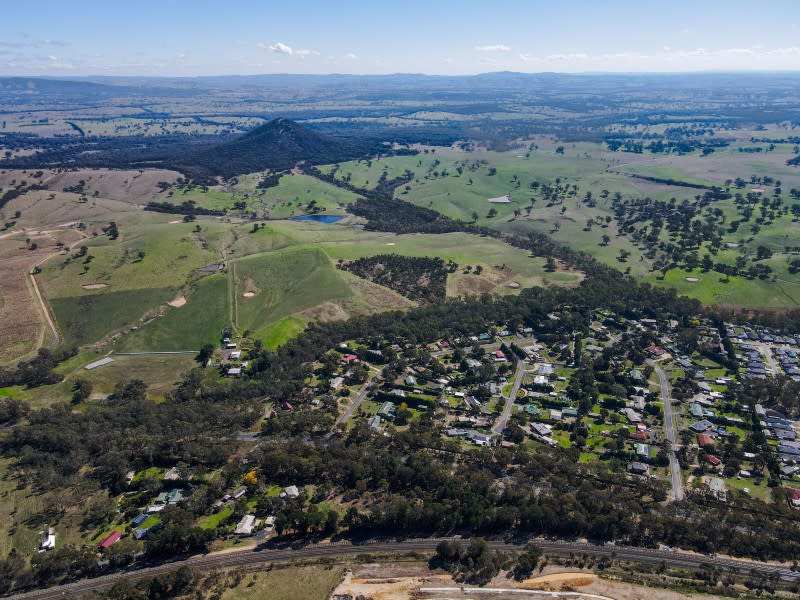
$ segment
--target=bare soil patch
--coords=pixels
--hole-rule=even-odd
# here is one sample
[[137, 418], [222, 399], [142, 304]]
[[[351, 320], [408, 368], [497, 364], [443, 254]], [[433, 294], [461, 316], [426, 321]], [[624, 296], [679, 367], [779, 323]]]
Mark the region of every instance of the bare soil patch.
[[326, 302], [300, 312], [301, 318], [311, 321], [318, 321], [324, 322], [348, 319], [349, 314], [340, 306], [332, 302]]
[[248, 291], [243, 293], [243, 297], [247, 298], [251, 298], [255, 296], [256, 295], [255, 292], [252, 292]]
[[170, 306], [177, 308], [184, 306], [187, 302], [185, 296], [181, 295], [179, 296], [178, 296], [173, 300], [167, 303]]
[[684, 279], [688, 282], [690, 282], [695, 283], [700, 281], [700, 278], [694, 277], [687, 277]]
[[106, 285], [108, 284], [100, 283], [91, 283], [89, 284], [83, 284], [82, 283], [81, 288], [88, 290], [93, 290], [102, 289], [108, 286]]
[[598, 579], [595, 574], [584, 572], [556, 573], [528, 579], [519, 583], [518, 587], [524, 589], [552, 591], [571, 591], [577, 588], [589, 585], [593, 583]]
[[12, 238], [0, 239], [0, 311], [0, 364], [12, 361], [32, 351], [39, 345], [44, 325], [43, 318], [27, 276], [34, 266], [50, 255], [56, 252], [55, 243], [59, 241], [70, 242], [70, 236], [62, 237], [55, 234], [31, 235], [31, 240], [39, 245], [37, 250], [28, 250], [24, 241]]

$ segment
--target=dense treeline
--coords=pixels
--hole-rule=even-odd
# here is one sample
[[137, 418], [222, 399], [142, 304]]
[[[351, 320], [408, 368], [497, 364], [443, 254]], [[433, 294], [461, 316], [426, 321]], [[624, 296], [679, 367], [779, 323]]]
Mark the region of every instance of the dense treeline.
[[77, 348], [52, 350], [45, 348], [40, 348], [35, 357], [29, 360], [20, 362], [15, 368], [0, 367], [0, 387], [16, 385], [35, 387], [57, 383], [63, 380], [63, 376], [54, 372], [55, 365], [77, 354]]
[[143, 210], [172, 214], [194, 215], [223, 216], [227, 212], [224, 210], [210, 209], [198, 206], [193, 200], [187, 200], [179, 204], [175, 204], [168, 202], [160, 202], [150, 201]]
[[443, 300], [446, 295], [446, 285], [448, 270], [443, 259], [427, 257], [408, 257], [395, 254], [382, 254], [358, 259], [340, 264], [341, 268], [373, 282], [391, 289], [410, 299], [423, 303], [432, 303]]
[[21, 472], [33, 485], [56, 489], [80, 484], [85, 487], [87, 480], [95, 489], [102, 488], [118, 493], [124, 488], [126, 471], [151, 466], [171, 466], [180, 460], [201, 470], [216, 468], [226, 463], [231, 450], [224, 437], [251, 425], [260, 413], [252, 402], [245, 399], [258, 393], [242, 386], [239, 395], [224, 399], [212, 393], [196, 398], [187, 388], [187, 382], [176, 392], [174, 401], [155, 403], [146, 399], [146, 386], [139, 380], [119, 384], [110, 399], [89, 403], [82, 412], [75, 412], [69, 404], [59, 404], [29, 413], [27, 424], [16, 427], [3, 443], [3, 455], [16, 457]]

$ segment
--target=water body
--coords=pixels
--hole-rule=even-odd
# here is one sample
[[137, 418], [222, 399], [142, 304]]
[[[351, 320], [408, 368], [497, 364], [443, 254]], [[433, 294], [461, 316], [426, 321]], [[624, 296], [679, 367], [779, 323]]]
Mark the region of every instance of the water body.
[[345, 218], [344, 216], [340, 215], [325, 215], [316, 214], [312, 215], [304, 215], [294, 216], [290, 217], [290, 220], [299, 221], [310, 221], [322, 223], [329, 224], [335, 223]]

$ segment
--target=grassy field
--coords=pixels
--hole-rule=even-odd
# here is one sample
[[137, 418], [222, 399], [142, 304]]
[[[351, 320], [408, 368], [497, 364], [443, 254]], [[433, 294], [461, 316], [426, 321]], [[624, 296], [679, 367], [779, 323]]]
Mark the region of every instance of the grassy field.
[[[764, 222], [754, 234], [748, 224], [722, 238], [723, 249], [713, 259], [732, 265], [740, 254], [754, 253], [757, 246], [766, 246], [776, 255], [764, 262], [772, 268], [775, 281], [740, 279], [719, 285], [719, 274], [708, 274], [699, 285], [688, 285], [685, 272], [675, 268], [664, 280], [657, 280], [643, 245], [636, 245], [629, 236], [621, 236], [613, 219], [612, 199], [617, 193], [622, 199], [644, 198], [693, 202], [702, 190], [644, 180], [631, 175], [654, 177], [707, 186], [723, 185], [739, 177], [749, 181], [751, 176], [769, 176], [782, 182], [784, 207], [792, 203], [786, 191], [800, 184], [800, 171], [784, 165], [791, 149], [783, 144], [774, 153], [748, 154], [737, 151], [740, 146], [750, 144], [745, 138], [704, 158], [696, 155], [660, 155], [612, 152], [598, 143], [563, 144], [564, 155], [556, 154], [553, 140], [537, 140], [539, 147], [531, 151], [526, 148], [504, 152], [477, 151], [466, 153], [450, 149], [437, 149], [435, 154], [342, 163], [335, 175], [356, 185], [374, 186], [382, 172], [393, 178], [409, 169], [415, 175], [409, 184], [396, 190], [397, 197], [459, 219], [477, 222], [500, 230], [525, 234], [530, 231], [545, 232], [559, 242], [589, 253], [609, 265], [659, 285], [669, 285], [706, 303], [746, 306], [794, 307], [800, 304], [800, 278], [788, 272], [788, 258], [783, 247], [795, 244], [798, 226], [791, 215], [778, 210], [773, 220]], [[560, 202], [548, 203], [531, 187], [531, 183], [577, 186], [577, 190]], [[714, 202], [712, 208], [721, 210], [727, 224], [741, 217], [732, 200]], [[488, 204], [488, 198], [509, 195], [510, 204]], [[593, 193], [594, 207], [582, 201], [587, 191]], [[671, 241], [665, 229], [660, 241], [667, 243]], [[702, 246], [697, 252], [700, 257], [708, 250]], [[620, 252], [631, 254], [621, 261]], [[596, 222], [588, 228], [588, 220]]]
[[327, 600], [342, 578], [343, 568], [338, 566], [307, 566], [305, 567], [293, 567], [249, 574], [245, 575], [240, 584], [226, 591], [222, 596], [222, 600], [259, 600], [266, 598], [273, 600]]
[[190, 200], [204, 208], [219, 210], [232, 210], [235, 202], [246, 202], [246, 213], [255, 212], [259, 218], [282, 219], [297, 215], [307, 214], [311, 208], [332, 214], [336, 213], [343, 214], [346, 205], [359, 199], [356, 194], [309, 176], [300, 174], [290, 174], [280, 178], [278, 185], [264, 189], [257, 188], [258, 178], [251, 176], [240, 177], [236, 186], [213, 186], [204, 191], [200, 188], [184, 189], [173, 189], [160, 194], [159, 200], [178, 204]]
[[231, 309], [227, 275], [223, 274], [214, 274], [198, 281], [186, 295], [187, 303], [179, 308], [166, 307], [162, 315], [141, 326], [136, 331], [128, 332], [118, 343], [118, 350], [127, 352], [150, 351], [171, 351], [198, 350], [204, 343], [214, 343], [219, 339], [221, 330], [230, 324]]
[[[396, 235], [391, 233], [370, 232], [341, 225], [323, 225], [305, 222], [286, 222], [274, 225], [276, 230], [305, 243], [312, 243], [321, 248], [334, 260], [351, 260], [372, 255], [392, 253], [407, 256], [436, 256], [459, 263], [459, 275], [451, 275], [448, 284], [449, 295], [463, 295], [473, 292], [492, 291], [498, 293], [513, 293], [516, 288], [511, 288], [506, 285], [514, 281], [525, 287], [553, 284], [558, 285], [574, 285], [580, 281], [580, 275], [573, 273], [547, 273], [544, 268], [544, 259], [532, 257], [526, 252], [490, 238], [461, 233]], [[480, 266], [485, 270], [483, 276], [471, 275], [461, 277], [461, 272], [469, 265], [473, 267]], [[457, 284], [461, 278], [463, 285]]]
[[[731, 277], [727, 279], [722, 275], [713, 271], [703, 273], [698, 269], [691, 271], [680, 269], [673, 269], [668, 272], [663, 280], [650, 276], [644, 279], [654, 285], [673, 288], [680, 294], [696, 298], [706, 304], [741, 306], [765, 306], [795, 308], [800, 306], [800, 282], [750, 280], [740, 277]], [[686, 278], [700, 280], [691, 282]]]
[[50, 298], [50, 304], [66, 345], [81, 345], [99, 340], [110, 332], [127, 326], [138, 321], [144, 314], [174, 297], [176, 291], [166, 288], [146, 288], [142, 289], [67, 297]]
[[[273, 339], [277, 332], [261, 329], [280, 320], [324, 302], [348, 297], [353, 293], [321, 249], [309, 247], [296, 247], [268, 254], [249, 257], [237, 260], [232, 267], [236, 308], [235, 322], [239, 328], [254, 331], [256, 337], [267, 336]], [[296, 328], [288, 323], [283, 327]]]

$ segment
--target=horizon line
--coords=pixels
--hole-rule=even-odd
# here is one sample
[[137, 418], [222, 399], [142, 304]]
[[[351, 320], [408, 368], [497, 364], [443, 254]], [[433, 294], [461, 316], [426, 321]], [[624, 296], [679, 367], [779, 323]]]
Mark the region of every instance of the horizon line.
[[405, 76], [441, 78], [465, 78], [492, 75], [521, 75], [525, 76], [548, 75], [571, 76], [645, 76], [736, 75], [800, 75], [800, 69], [749, 69], [740, 70], [718, 69], [703, 70], [673, 71], [520, 71], [507, 70], [487, 71], [468, 74], [447, 74], [416, 72], [356, 73], [333, 72], [323, 73], [284, 72], [264, 73], [228, 73], [185, 75], [110, 74], [105, 73], [69, 74], [1, 74], [0, 79], [22, 78], [27, 79], [42, 79], [119, 78], [154, 79], [185, 79], [222, 78], [226, 77], [239, 78], [281, 76], [312, 77], [382, 77]]

